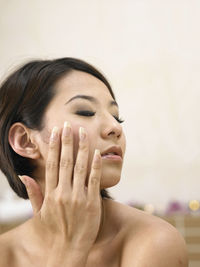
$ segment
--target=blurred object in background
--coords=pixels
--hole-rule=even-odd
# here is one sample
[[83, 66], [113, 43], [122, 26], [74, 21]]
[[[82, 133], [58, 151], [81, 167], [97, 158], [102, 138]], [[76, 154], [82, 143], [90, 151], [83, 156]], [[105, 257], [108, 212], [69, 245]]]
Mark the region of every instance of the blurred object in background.
[[180, 201], [170, 201], [166, 209], [165, 214], [169, 216], [172, 215], [184, 215], [189, 213], [188, 207], [187, 204], [179, 202]]
[[199, 211], [200, 213], [200, 202], [197, 200], [191, 200], [189, 203], [189, 207], [192, 212], [194, 212], [194, 213]]
[[20, 224], [28, 219], [32, 217], [32, 208], [29, 200], [27, 200], [21, 199], [14, 194], [11, 190], [6, 190], [2, 195], [1, 193], [0, 204], [0, 233], [2, 233]]

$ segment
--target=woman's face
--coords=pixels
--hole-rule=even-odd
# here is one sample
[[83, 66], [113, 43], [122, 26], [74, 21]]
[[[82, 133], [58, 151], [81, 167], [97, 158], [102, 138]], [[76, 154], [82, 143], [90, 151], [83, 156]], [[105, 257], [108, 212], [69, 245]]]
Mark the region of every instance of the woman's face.
[[[55, 126], [62, 130], [64, 122], [67, 121], [71, 123], [74, 137], [74, 161], [78, 150], [79, 132], [79, 127], [81, 126], [85, 128], [89, 138], [89, 151], [88, 174], [89, 173], [92, 160], [95, 149], [99, 149], [102, 156], [102, 169], [101, 188], [108, 188], [118, 183], [120, 179], [123, 159], [125, 150], [125, 137], [120, 124], [117, 120], [119, 116], [118, 106], [110, 94], [109, 90], [103, 82], [91, 75], [87, 73], [79, 71], [73, 71], [60, 80], [56, 85], [56, 94], [48, 106], [44, 116], [44, 129], [37, 135], [38, 143], [41, 155], [42, 161], [41, 167], [44, 169], [48, 151], [48, 144], [51, 130]], [[116, 156], [110, 155], [113, 153], [121, 154], [121, 158]]]

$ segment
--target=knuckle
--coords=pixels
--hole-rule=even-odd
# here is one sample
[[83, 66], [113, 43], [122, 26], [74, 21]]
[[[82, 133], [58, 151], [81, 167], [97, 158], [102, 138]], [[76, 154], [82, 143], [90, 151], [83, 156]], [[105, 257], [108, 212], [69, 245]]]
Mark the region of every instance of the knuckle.
[[55, 198], [55, 202], [58, 204], [62, 204], [63, 202], [63, 200], [61, 196], [60, 195], [56, 195]]
[[53, 169], [58, 168], [58, 163], [55, 161], [48, 159], [46, 163], [46, 168], [49, 169]]
[[55, 197], [55, 201], [57, 205], [63, 205], [64, 204], [64, 200], [62, 196], [59, 195]]
[[72, 205], [74, 208], [78, 208], [78, 207], [82, 206], [82, 199], [81, 201], [80, 197], [74, 197], [72, 201]]
[[62, 143], [65, 145], [69, 145], [72, 144], [72, 139], [69, 137], [63, 137], [62, 139]]
[[77, 162], [74, 169], [76, 173], [81, 174], [85, 172], [86, 170], [86, 166], [82, 164], [78, 163]]
[[86, 154], [89, 150], [88, 146], [85, 142], [83, 145], [83, 143], [79, 145], [79, 149], [85, 152]]
[[61, 159], [60, 163], [60, 167], [66, 169], [71, 168], [73, 165], [73, 160], [70, 158], [66, 159]]
[[101, 165], [98, 163], [94, 163], [92, 167], [94, 170], [100, 170], [101, 169]]
[[70, 200], [69, 197], [63, 194], [57, 194], [55, 197], [55, 201], [57, 204], [58, 205], [65, 205], [70, 204]]
[[57, 143], [53, 142], [50, 142], [49, 145], [49, 149], [51, 150], [55, 150], [57, 147]]
[[94, 186], [99, 184], [99, 180], [100, 180], [98, 176], [92, 176], [91, 179], [91, 185], [95, 185]]

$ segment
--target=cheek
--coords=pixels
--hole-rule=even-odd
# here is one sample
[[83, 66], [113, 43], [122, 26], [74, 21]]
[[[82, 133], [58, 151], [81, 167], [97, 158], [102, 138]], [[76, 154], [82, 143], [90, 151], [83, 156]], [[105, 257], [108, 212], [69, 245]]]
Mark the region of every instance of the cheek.
[[[51, 132], [49, 129], [45, 128], [40, 134], [41, 141], [40, 144], [40, 151], [45, 160], [48, 153], [49, 140], [51, 133]], [[81, 126], [81, 124], [73, 123], [71, 123], [73, 135], [73, 154], [74, 164], [76, 161], [79, 145], [79, 129]], [[94, 131], [91, 130], [85, 127], [86, 130], [88, 135], [89, 149], [88, 168], [89, 170], [90, 168], [93, 157], [94, 151], [95, 148], [93, 143], [95, 139], [94, 136]]]
[[123, 135], [123, 153], [125, 153], [126, 149], [126, 138], [124, 134]]
[[126, 137], [123, 131], [122, 130], [122, 134], [119, 140], [119, 145], [121, 146], [123, 155], [125, 154], [126, 148]]

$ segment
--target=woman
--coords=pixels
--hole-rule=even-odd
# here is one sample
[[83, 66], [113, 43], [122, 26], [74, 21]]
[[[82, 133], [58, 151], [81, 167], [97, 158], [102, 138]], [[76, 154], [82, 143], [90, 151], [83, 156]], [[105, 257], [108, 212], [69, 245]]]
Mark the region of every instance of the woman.
[[59, 266], [82, 267], [86, 266], [133, 267], [170, 267], [187, 266], [187, 260], [185, 244], [179, 233], [171, 226], [162, 220], [138, 210], [113, 201], [109, 196], [106, 189], [118, 183], [120, 178], [125, 149], [125, 139], [120, 120], [116, 101], [112, 90], [108, 82], [100, 72], [90, 65], [83, 61], [71, 58], [35, 61], [26, 64], [13, 73], [2, 85], [0, 91], [0, 136], [1, 140], [0, 157], [0, 166], [13, 190], [21, 197], [30, 199], [34, 213], [33, 218], [16, 228], [0, 236], [1, 255], [0, 260], [0, 267], [43, 266], [50, 267]]

